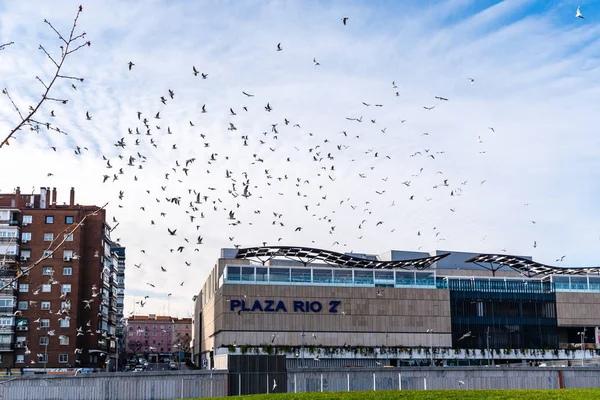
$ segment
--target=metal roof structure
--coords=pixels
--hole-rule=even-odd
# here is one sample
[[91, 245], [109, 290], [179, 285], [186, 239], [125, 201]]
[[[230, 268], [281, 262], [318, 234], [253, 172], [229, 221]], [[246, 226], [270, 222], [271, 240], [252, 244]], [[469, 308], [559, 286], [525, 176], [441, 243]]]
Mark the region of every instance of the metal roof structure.
[[276, 257], [280, 257], [301, 263], [305, 266], [315, 261], [321, 261], [330, 266], [348, 268], [394, 269], [396, 268], [421, 270], [429, 268], [432, 264], [448, 256], [450, 253], [410, 260], [384, 261], [363, 258], [331, 251], [305, 247], [294, 247], [290, 246], [274, 247], [258, 247], [237, 249], [235, 259], [254, 259], [260, 261], [263, 265]]
[[[539, 263], [522, 257], [499, 254], [481, 254], [464, 261], [473, 263], [483, 268], [490, 270], [493, 274], [498, 270], [504, 267], [508, 267], [530, 278], [539, 276], [560, 275], [583, 275], [600, 274], [600, 267], [583, 267], [577, 268], [569, 267], [551, 266]], [[489, 267], [483, 264], [488, 263]]]

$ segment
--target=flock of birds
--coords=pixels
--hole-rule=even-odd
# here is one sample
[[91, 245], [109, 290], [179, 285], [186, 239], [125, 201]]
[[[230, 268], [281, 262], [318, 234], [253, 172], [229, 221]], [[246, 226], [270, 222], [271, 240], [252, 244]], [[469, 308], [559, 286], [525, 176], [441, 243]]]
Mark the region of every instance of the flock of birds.
[[[445, 156], [445, 150], [435, 148], [427, 140], [428, 132], [420, 133], [424, 141], [421, 149], [404, 156], [421, 164], [409, 179], [394, 181], [394, 160], [404, 155], [391, 152], [385, 147], [368, 146], [360, 152], [362, 159], [372, 165], [365, 171], [359, 172], [352, 182], [359, 187], [363, 179], [376, 179], [382, 188], [368, 194], [370, 200], [360, 203], [349, 197], [340, 197], [333, 186], [338, 178], [337, 170], [344, 176], [358, 153], [349, 151], [363, 145], [376, 143], [372, 137], [362, 141], [355, 128], [375, 127], [384, 136], [388, 129], [377, 125], [377, 110], [386, 106], [383, 102], [361, 102], [368, 116], [354, 115], [344, 117], [348, 126], [338, 133], [324, 135], [305, 131], [300, 122], [290, 118], [272, 119], [264, 131], [251, 134], [235, 120], [239, 113], [261, 113], [268, 118], [278, 102], [262, 98], [260, 94], [239, 89], [244, 105], [238, 109], [213, 110], [210, 104], [202, 104], [200, 115], [216, 112], [227, 113], [230, 120], [221, 132], [204, 133], [196, 116], [187, 121], [188, 132], [176, 132], [165, 120], [171, 106], [178, 107], [176, 89], [169, 89], [166, 93], [156, 96], [156, 109], [138, 111], [131, 118], [135, 122], [114, 145], [116, 153], [112, 156], [101, 155], [104, 168], [98, 182], [112, 187], [119, 209], [124, 208], [123, 202], [128, 196], [136, 197], [137, 210], [126, 209], [127, 213], [139, 212], [139, 221], [145, 221], [149, 230], [177, 241], [168, 251], [192, 261], [211, 233], [203, 231], [204, 220], [208, 218], [221, 219], [231, 247], [241, 247], [233, 231], [242, 224], [265, 223], [278, 232], [276, 243], [261, 242], [262, 245], [294, 244], [293, 233], [308, 229], [321, 229], [320, 224], [331, 235], [337, 235], [337, 215], [354, 216], [359, 233], [367, 226], [378, 229], [379, 236], [394, 232], [395, 228], [384, 228], [391, 222], [372, 218], [383, 198], [391, 208], [402, 200], [412, 202], [433, 200], [433, 196], [423, 196], [412, 189], [425, 171], [436, 171], [437, 183], [432, 187], [441, 195], [460, 199], [471, 185], [467, 179], [447, 176], [444, 171], [436, 170], [436, 161]], [[274, 209], [266, 210], [259, 207], [268, 192], [281, 197], [282, 209], [299, 200], [303, 206], [285, 213]], [[179, 135], [193, 136], [203, 143], [192, 158], [180, 158]], [[172, 152], [171, 163], [159, 176], [145, 176], [147, 164], [166, 152]], [[128, 255], [136, 269], [143, 269], [140, 260], [164, 249], [142, 249], [136, 254], [130, 250]], [[227, 150], [234, 146], [238, 147], [237, 159], [242, 155], [248, 160], [248, 169], [236, 170]], [[386, 185], [401, 185], [408, 190], [404, 199], [386, 197]], [[423, 112], [429, 113], [452, 100], [442, 95], [433, 97], [431, 104], [423, 105]], [[291, 165], [314, 165], [296, 171], [296, 175], [280, 173], [280, 166], [287, 163]], [[89, 324], [77, 327], [77, 335], [107, 335], [92, 328]], [[191, 66], [191, 79], [210, 80], [210, 73]], [[168, 265], [143, 266], [166, 275], [172, 274], [175, 263]], [[229, 134], [228, 148], [214, 148], [212, 138]], [[203, 180], [194, 177], [219, 175], [219, 185], [208, 185], [201, 187]], [[69, 319], [69, 300], [54, 314], [63, 319]], [[185, 216], [187, 226], [171, 226], [172, 215]], [[443, 233], [433, 225], [430, 232], [437, 242], [445, 240]], [[390, 87], [390, 98], [400, 97], [398, 85], [392, 80]], [[155, 292], [162, 290], [160, 281], [146, 281], [146, 285]], [[90, 298], [83, 301], [86, 309], [99, 294], [94, 287]], [[138, 187], [144, 178], [155, 183], [156, 187]], [[75, 155], [82, 155], [88, 148], [75, 146]], [[149, 294], [135, 303], [141, 307], [146, 305]], [[135, 74], [136, 64], [130, 60], [127, 70]], [[95, 116], [88, 110], [84, 120], [93, 121]], [[112, 230], [119, 226], [119, 219], [112, 217]], [[466, 85], [475, 86], [475, 78], [466, 78]], [[495, 127], [487, 127], [486, 133], [496, 135]], [[281, 53], [284, 49], [281, 42], [273, 50]], [[347, 246], [335, 239], [330, 246]], [[484, 143], [484, 132], [476, 138], [478, 143]], [[313, 66], [323, 68], [314, 56]], [[159, 212], [151, 211], [157, 203], [161, 205]], [[576, 18], [584, 18], [578, 6]], [[425, 232], [419, 229], [414, 235], [424, 236]], [[344, 17], [341, 22], [346, 26], [350, 18]], [[187, 267], [193, 266], [191, 261], [183, 261]], [[447, 211], [454, 213], [458, 209], [454, 206]], [[144, 275], [143, 270], [134, 274], [139, 277]], [[482, 186], [487, 181], [483, 180], [475, 183]], [[320, 212], [327, 205], [329, 212]], [[178, 285], [185, 286], [184, 278]], [[49, 117], [57, 116], [52, 110]], [[57, 146], [49, 146], [56, 152]]]

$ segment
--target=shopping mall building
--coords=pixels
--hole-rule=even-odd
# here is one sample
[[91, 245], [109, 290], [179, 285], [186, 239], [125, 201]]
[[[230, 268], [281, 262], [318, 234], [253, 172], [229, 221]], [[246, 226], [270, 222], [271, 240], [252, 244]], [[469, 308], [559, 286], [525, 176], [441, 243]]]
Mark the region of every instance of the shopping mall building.
[[425, 363], [472, 360], [543, 358], [566, 359], [580, 356], [594, 358], [599, 347], [600, 305], [600, 268], [569, 268], [544, 265], [533, 261], [531, 257], [440, 251], [430, 253], [393, 251], [378, 255], [341, 253], [304, 247], [258, 247], [239, 249], [221, 249], [221, 256], [195, 300], [193, 343], [193, 359], [198, 366], [219, 367], [219, 356], [230, 354], [286, 354], [289, 362], [334, 365], [399, 365], [416, 362]]

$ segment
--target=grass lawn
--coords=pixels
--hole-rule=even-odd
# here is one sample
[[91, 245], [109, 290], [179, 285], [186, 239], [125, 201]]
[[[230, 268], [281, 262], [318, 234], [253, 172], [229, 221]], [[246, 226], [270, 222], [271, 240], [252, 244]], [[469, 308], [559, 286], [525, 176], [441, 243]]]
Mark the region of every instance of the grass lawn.
[[[516, 400], [544, 400], [548, 399], [575, 400], [600, 399], [600, 389], [563, 389], [561, 390], [462, 390], [416, 391], [380, 391], [346, 392], [306, 393], [267, 394], [243, 396], [241, 397], [246, 400], [311, 400], [315, 399], [356, 400], [395, 400], [399, 399], [412, 400]], [[224, 399], [241, 398], [237, 396], [219, 398]]]

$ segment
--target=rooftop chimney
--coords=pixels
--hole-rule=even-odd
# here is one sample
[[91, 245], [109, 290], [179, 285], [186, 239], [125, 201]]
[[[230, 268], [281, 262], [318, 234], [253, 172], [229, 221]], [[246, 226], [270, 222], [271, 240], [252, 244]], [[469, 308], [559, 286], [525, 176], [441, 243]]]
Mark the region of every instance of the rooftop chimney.
[[40, 190], [40, 207], [41, 209], [45, 209], [46, 207], [46, 189], [45, 187], [41, 187]]
[[17, 187], [15, 193], [15, 208], [21, 208], [22, 204], [21, 203], [21, 196], [20, 187]]
[[55, 186], [52, 190], [52, 208], [56, 208], [57, 196], [57, 192]]
[[71, 187], [70, 192], [70, 201], [69, 205], [71, 206], [74, 206], [75, 204], [75, 191], [73, 187]]
[[48, 187], [46, 188], [45, 197], [46, 207], [49, 208], [51, 207], [51, 201], [50, 203], [51, 198], [51, 194], [50, 187]]

